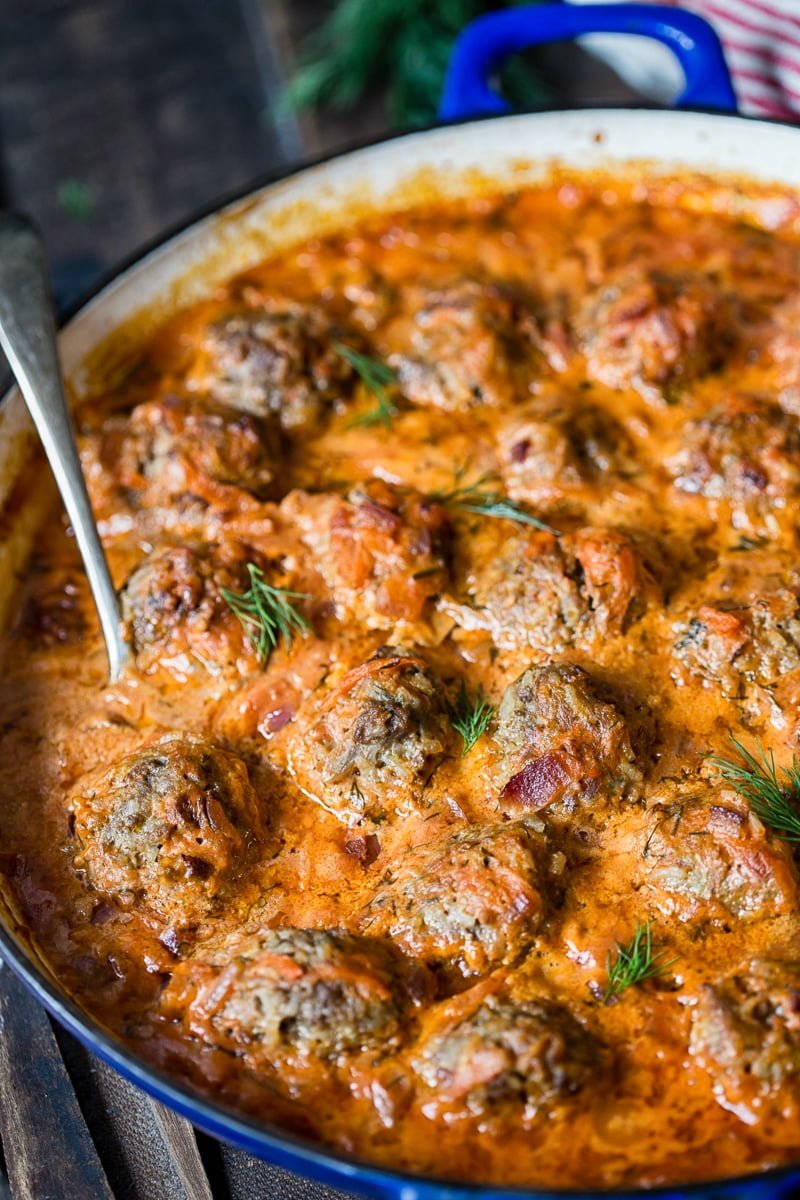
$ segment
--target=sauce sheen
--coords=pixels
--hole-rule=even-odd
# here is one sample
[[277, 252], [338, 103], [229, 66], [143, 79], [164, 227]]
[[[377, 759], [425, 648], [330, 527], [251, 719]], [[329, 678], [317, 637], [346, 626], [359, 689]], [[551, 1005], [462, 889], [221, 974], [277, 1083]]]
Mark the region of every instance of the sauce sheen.
[[[266, 262], [163, 326], [123, 382], [80, 409], [81, 455], [134, 653], [121, 682], [108, 686], [101, 639], [72, 537], [57, 506], [41, 532], [5, 647], [0, 695], [0, 866], [31, 934], [77, 1001], [145, 1058], [230, 1106], [385, 1167], [462, 1180], [544, 1187], [650, 1186], [731, 1176], [800, 1158], [800, 881], [796, 851], [713, 766], [710, 755], [736, 759], [730, 736], [788, 766], [799, 747], [800, 651], [800, 245], [794, 232], [740, 221], [699, 185], [617, 186], [565, 178], [545, 187], [388, 216]], [[658, 964], [650, 977], [609, 996], [609, 968], [645, 928]]]

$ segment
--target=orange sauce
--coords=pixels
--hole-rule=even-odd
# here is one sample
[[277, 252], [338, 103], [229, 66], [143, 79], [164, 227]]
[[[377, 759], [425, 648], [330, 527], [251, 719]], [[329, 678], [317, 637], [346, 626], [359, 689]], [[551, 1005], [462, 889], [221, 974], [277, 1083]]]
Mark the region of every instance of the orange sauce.
[[[799, 1157], [800, 1040], [784, 994], [742, 1014], [712, 1011], [724, 1050], [710, 1049], [696, 1013], [761, 958], [797, 969], [800, 887], [792, 848], [713, 775], [709, 753], [734, 758], [730, 734], [789, 763], [799, 744], [800, 604], [796, 517], [800, 483], [800, 244], [790, 231], [766, 231], [704, 205], [702, 188], [639, 195], [563, 179], [557, 186], [385, 217], [264, 264], [163, 326], [121, 386], [81, 410], [83, 461], [116, 582], [125, 593], [135, 658], [119, 684], [107, 686], [101, 639], [73, 541], [58, 508], [42, 529], [5, 650], [0, 696], [0, 862], [35, 937], [72, 995], [142, 1056], [227, 1104], [384, 1166], [461, 1180], [546, 1187], [648, 1186], [737, 1175]], [[234, 833], [211, 813], [205, 843], [166, 862], [181, 814], [152, 829], [138, 809], [126, 824], [116, 764], [178, 732], [240, 759], [251, 789]], [[221, 954], [279, 927], [370, 940], [365, 955], [321, 971], [357, 1005], [397, 1005], [384, 1033], [365, 1032], [360, 1008], [286, 1019], [268, 1036], [238, 996], [247, 965], [219, 980]], [[418, 924], [425, 888], [392, 925], [375, 899], [399, 877], [430, 888], [451, 869], [425, 853], [455, 836], [520, 827], [507, 880], [453, 863], [453, 891], [468, 917], [446, 936]], [[528, 706], [520, 749], [498, 710], [467, 754], [451, 720], [461, 689], [496, 706], [523, 671], [567, 663], [583, 670], [594, 708], [565, 720]], [[542, 1044], [473, 1044], [456, 1070], [435, 1037], [495, 995], [544, 1006]], [[245, 593], [249, 561], [271, 585], [291, 591], [304, 627], [263, 654], [218, 590]], [[430, 730], [365, 731], [365, 720], [388, 720], [375, 691], [384, 669], [432, 679]], [[608, 966], [645, 924], [659, 958], [655, 976], [608, 998]], [[142, 563], [188, 544], [194, 559], [170, 560], [163, 579], [129, 582]], [[778, 1050], [764, 1078], [747, 1039], [766, 1020]], [[256, 969], [299, 988], [304, 969], [274, 955]], [[352, 368], [341, 345], [389, 368], [369, 387]], [[567, 1067], [554, 1067], [547, 1026], [564, 1020]], [[374, 664], [383, 646], [399, 649], [400, 666]]]

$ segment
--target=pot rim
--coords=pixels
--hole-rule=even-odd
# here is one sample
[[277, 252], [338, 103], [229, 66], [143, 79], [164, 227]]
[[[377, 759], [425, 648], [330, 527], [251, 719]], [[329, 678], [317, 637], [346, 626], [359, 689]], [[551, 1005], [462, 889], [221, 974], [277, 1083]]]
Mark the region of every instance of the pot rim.
[[[234, 1111], [148, 1063], [93, 1016], [81, 1008], [62, 986], [47, 976], [17, 938], [0, 921], [0, 969], [6, 965], [51, 1015], [86, 1047], [155, 1099], [166, 1103], [206, 1133], [290, 1171], [337, 1187], [399, 1200], [579, 1200], [620, 1200], [647, 1195], [659, 1200], [681, 1200], [685, 1197], [704, 1198], [748, 1188], [769, 1188], [762, 1196], [775, 1196], [772, 1187], [800, 1181], [800, 1151], [794, 1163], [709, 1182], [699, 1181], [651, 1187], [620, 1187], [584, 1189], [545, 1189], [477, 1183], [398, 1171], [347, 1154]], [[688, 106], [672, 110], [646, 105], [606, 104], [587, 108], [579, 105], [529, 110], [523, 113], [484, 114], [356, 141], [343, 147], [264, 174], [167, 227], [101, 275], [95, 284], [59, 312], [58, 329], [62, 330], [90, 304], [135, 267], [205, 221], [279, 183], [359, 152], [438, 130], [508, 120], [510, 115], [528, 117], [585, 114], [587, 121], [596, 115], [658, 112], [660, 119], [695, 115], [795, 129], [800, 137], [800, 127], [788, 120]], [[13, 384], [0, 399], [0, 409], [17, 389]]]
[[[398, 142], [410, 137], [439, 130], [506, 120], [511, 116], [537, 117], [541, 115], [585, 114], [588, 120], [593, 114], [632, 113], [658, 113], [661, 118], [673, 116], [680, 120], [683, 114], [739, 121], [752, 125], [764, 125], [794, 129], [800, 136], [800, 125], [787, 119], [721, 111], [704, 107], [683, 106], [679, 109], [665, 109], [655, 104], [632, 105], [619, 103], [594, 105], [588, 107], [577, 104], [553, 108], [530, 109], [513, 113], [486, 113], [445, 122], [437, 121], [408, 130], [397, 130], [378, 136], [351, 140], [342, 146], [256, 176], [245, 185], [228, 192], [194, 210], [188, 217], [179, 219], [126, 255], [99, 275], [98, 280], [63, 307], [58, 314], [58, 329], [62, 329], [102, 292], [143, 260], [204, 221], [276, 184], [287, 181], [304, 172], [371, 148]], [[1, 406], [10, 392], [14, 390], [12, 385], [0, 399]]]

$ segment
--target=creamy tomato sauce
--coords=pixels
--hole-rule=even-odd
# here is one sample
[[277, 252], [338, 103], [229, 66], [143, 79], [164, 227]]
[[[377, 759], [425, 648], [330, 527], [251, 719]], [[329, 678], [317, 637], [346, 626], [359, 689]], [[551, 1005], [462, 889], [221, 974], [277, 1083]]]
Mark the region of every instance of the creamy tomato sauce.
[[[800, 252], [788, 199], [783, 227], [766, 231], [698, 184], [628, 188], [563, 179], [551, 186], [384, 218], [262, 265], [166, 324], [122, 384], [81, 409], [81, 455], [133, 647], [130, 668], [113, 687], [74, 543], [57, 506], [40, 537], [5, 651], [0, 696], [0, 863], [31, 931], [71, 994], [141, 1055], [226, 1104], [385, 1166], [465, 1180], [550, 1187], [646, 1185], [733, 1175], [800, 1158], [800, 886], [793, 844], [757, 816], [707, 756], [737, 757], [729, 736], [788, 765], [799, 744], [800, 616], [797, 510], [800, 481]], [[653, 971], [612, 994], [619, 949], [648, 932]]]

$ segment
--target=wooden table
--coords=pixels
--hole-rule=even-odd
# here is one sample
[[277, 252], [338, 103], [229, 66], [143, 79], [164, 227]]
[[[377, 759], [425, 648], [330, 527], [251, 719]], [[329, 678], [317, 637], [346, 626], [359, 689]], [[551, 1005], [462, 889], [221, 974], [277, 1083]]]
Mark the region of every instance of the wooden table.
[[[170, 227], [265, 174], [382, 131], [380, 107], [371, 101], [346, 119], [310, 120], [275, 114], [287, 67], [303, 34], [315, 26], [327, 5], [321, 0], [0, 0], [0, 188], [4, 205], [29, 212], [38, 222], [47, 241], [58, 302], [65, 307], [89, 289], [102, 274]], [[207, 1200], [211, 1196], [242, 1200], [273, 1196], [296, 1200], [333, 1200], [342, 1194], [305, 1182], [196, 1134], [186, 1122], [149, 1101], [55, 1025], [0, 963], [0, 1200], [96, 1200]], [[557, 49], [548, 61], [564, 101], [624, 100], [629, 94], [607, 71], [572, 53]]]

